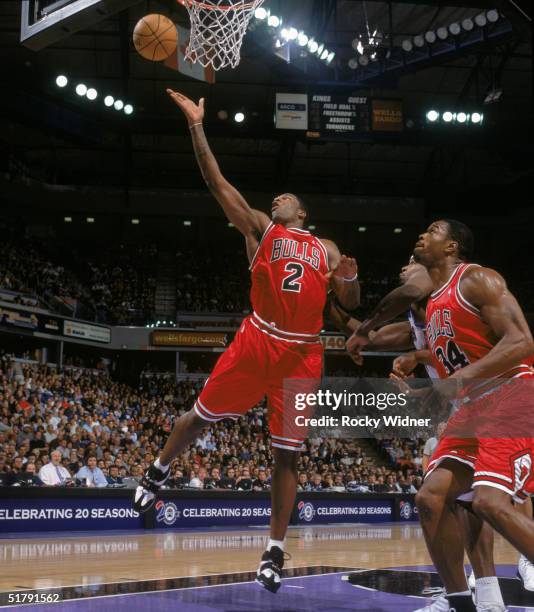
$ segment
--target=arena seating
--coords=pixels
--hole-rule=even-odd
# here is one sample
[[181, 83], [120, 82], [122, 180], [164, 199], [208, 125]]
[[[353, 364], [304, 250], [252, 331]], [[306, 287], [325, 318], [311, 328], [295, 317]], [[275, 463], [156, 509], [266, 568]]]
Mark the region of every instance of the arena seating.
[[[105, 370], [66, 367], [59, 371], [52, 367], [21, 362], [4, 353], [0, 362], [0, 472], [26, 471], [28, 464], [34, 464], [36, 473], [49, 460], [52, 450], [60, 449], [63, 464], [73, 476], [91, 454], [96, 454], [99, 466], [107, 477], [112, 466], [119, 467], [119, 477], [139, 477], [154, 458], [169, 432], [173, 418], [190, 409], [204, 382], [186, 380], [176, 384], [155, 377], [143, 391], [113, 381]], [[206, 430], [174, 463], [171, 487], [222, 488], [236, 490], [265, 489], [269, 487], [272, 461], [265, 406], [259, 405], [237, 422], [228, 421], [216, 424]], [[303, 490], [391, 492], [412, 491], [420, 484], [420, 462], [422, 442], [391, 441], [391, 445], [411, 452], [411, 462], [407, 452], [396, 454], [391, 460], [373, 461], [369, 456], [379, 457], [378, 453], [368, 452], [370, 441], [312, 439], [307, 442], [299, 464], [299, 487]]]

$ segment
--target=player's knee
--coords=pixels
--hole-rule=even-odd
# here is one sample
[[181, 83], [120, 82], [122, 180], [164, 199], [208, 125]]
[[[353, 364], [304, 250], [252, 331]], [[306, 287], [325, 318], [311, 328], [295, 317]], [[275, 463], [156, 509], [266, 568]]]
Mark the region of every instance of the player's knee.
[[297, 470], [299, 456], [298, 452], [277, 448], [273, 448], [273, 455], [275, 466], [279, 466], [288, 469]]
[[496, 489], [489, 487], [476, 487], [475, 490], [472, 504], [473, 510], [477, 515], [491, 523], [499, 522], [514, 511], [510, 498]]
[[440, 492], [432, 487], [423, 485], [416, 495], [415, 502], [420, 516], [422, 520], [430, 517], [436, 514], [441, 513], [446, 502], [445, 496]]

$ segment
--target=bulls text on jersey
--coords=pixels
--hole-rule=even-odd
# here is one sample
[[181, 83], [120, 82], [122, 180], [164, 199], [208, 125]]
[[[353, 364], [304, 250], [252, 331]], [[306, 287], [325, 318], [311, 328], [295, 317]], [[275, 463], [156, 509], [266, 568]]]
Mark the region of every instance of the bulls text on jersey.
[[[292, 239], [286, 238], [277, 238], [273, 240], [270, 261], [272, 263], [282, 259], [295, 259], [300, 260], [308, 264], [315, 270], [319, 270], [321, 261], [321, 253], [318, 247], [313, 246], [306, 242], [302, 243]], [[311, 246], [311, 253], [308, 252]]]

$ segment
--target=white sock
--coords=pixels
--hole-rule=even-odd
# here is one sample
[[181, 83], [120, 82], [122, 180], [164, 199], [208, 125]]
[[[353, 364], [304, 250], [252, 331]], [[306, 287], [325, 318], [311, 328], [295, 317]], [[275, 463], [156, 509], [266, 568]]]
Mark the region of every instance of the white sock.
[[154, 466], [164, 472], [166, 472], [169, 468], [170, 464], [165, 465], [160, 463], [160, 461], [159, 457], [155, 460], [154, 465]]
[[500, 605], [504, 607], [504, 604], [497, 577], [487, 577], [476, 579], [475, 597], [477, 603], [491, 603]]
[[279, 548], [284, 552], [284, 548], [285, 540], [282, 541], [274, 540], [270, 538], [266, 549], [267, 551], [271, 550], [271, 548], [275, 546]]

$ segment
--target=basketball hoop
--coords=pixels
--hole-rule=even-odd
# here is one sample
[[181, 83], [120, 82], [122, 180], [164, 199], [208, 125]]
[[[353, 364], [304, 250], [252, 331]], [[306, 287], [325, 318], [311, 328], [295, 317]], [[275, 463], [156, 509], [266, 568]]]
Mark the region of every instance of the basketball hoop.
[[186, 60], [199, 63], [205, 67], [211, 65], [215, 71], [228, 66], [234, 68], [239, 64], [241, 45], [249, 23], [256, 9], [262, 4], [264, 0], [245, 1], [241, 0], [228, 4], [229, 0], [178, 0], [179, 3], [185, 6], [189, 14], [191, 23], [191, 31], [190, 40], [185, 55]]

